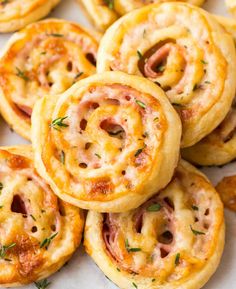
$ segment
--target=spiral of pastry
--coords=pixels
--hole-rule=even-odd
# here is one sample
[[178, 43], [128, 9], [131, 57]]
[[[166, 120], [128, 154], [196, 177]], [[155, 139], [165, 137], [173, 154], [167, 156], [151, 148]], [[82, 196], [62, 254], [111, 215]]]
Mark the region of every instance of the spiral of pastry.
[[74, 207], [58, 199], [50, 188], [40, 176], [35, 172], [32, 160], [32, 154], [31, 147], [27, 146], [0, 148], [0, 252], [0, 287], [13, 287], [29, 283], [47, 277], [56, 271], [69, 259], [80, 243], [83, 229], [84, 219], [82, 212], [79, 208]]
[[182, 148], [195, 144], [217, 127], [224, 118], [229, 110], [235, 93], [236, 61], [235, 49], [233, 39], [217, 22], [215, 18], [200, 8], [184, 3], [178, 3], [167, 3], [150, 5], [132, 12], [124, 16], [111, 26], [104, 35], [99, 48], [97, 68], [98, 72], [114, 70], [144, 76], [163, 88], [181, 117], [183, 128]]
[[135, 9], [154, 3], [170, 2], [177, 1], [186, 2], [191, 4], [201, 6], [206, 0], [114, 0], [77, 0], [82, 6], [85, 10], [86, 13], [98, 29], [105, 30], [122, 15], [123, 15]]
[[13, 32], [20, 29], [24, 27], [28, 24], [38, 20], [44, 17], [49, 14], [52, 9], [61, 1], [59, 0], [0, 0], [0, 32]]
[[[220, 125], [212, 132], [195, 145], [191, 147], [186, 148], [182, 150], [182, 156], [187, 160], [195, 164], [206, 166], [219, 165], [223, 165], [235, 159], [236, 157], [236, 114], [235, 99], [232, 104], [231, 108], [226, 117]], [[225, 28], [228, 33], [232, 34], [236, 44], [236, 21], [232, 19], [217, 16], [216, 18]]]
[[231, 175], [233, 176], [229, 176], [225, 177], [217, 184], [216, 189], [218, 191], [225, 206], [227, 208], [235, 212], [236, 212], [236, 175]]
[[24, 29], [14, 35], [9, 41], [5, 49], [0, 57], [0, 108], [2, 115], [15, 131], [24, 137], [30, 140], [30, 133], [31, 115], [34, 104], [41, 97], [47, 94], [53, 95], [63, 92], [75, 82], [95, 72], [96, 56], [98, 45], [97, 39], [91, 35], [83, 28], [77, 24], [63, 20], [51, 19], [29, 25]]
[[78, 82], [63, 94], [56, 98], [46, 97], [37, 102], [32, 117], [32, 138], [35, 154], [35, 164], [39, 172], [50, 184], [58, 196], [66, 201], [82, 208], [105, 212], [121, 212], [137, 207], [155, 193], [158, 188], [163, 188], [170, 180], [178, 161], [181, 130], [181, 124], [178, 116], [161, 89], [147, 79], [136, 76], [127, 75], [121, 72], [108, 72], [92, 76]]
[[90, 211], [87, 217], [85, 228], [85, 245], [87, 253], [91, 256], [107, 277], [121, 288], [131, 289], [135, 288], [142, 289], [178, 289], [199, 289], [207, 282], [218, 266], [224, 246], [224, 227], [223, 206], [217, 193], [205, 176], [188, 163], [181, 161], [171, 182], [165, 189], [137, 209], [125, 213], [115, 214], [103, 214]]

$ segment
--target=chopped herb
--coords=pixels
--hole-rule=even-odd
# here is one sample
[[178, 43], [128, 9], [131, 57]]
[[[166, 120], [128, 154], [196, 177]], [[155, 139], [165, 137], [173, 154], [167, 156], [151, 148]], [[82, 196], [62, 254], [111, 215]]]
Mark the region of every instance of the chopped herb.
[[31, 218], [35, 221], [36, 221], [36, 218], [31, 214], [30, 213]]
[[144, 29], [143, 32], [143, 38], [145, 38], [146, 34], [146, 29]]
[[194, 235], [205, 235], [205, 233], [200, 231], [194, 230], [190, 224], [191, 231], [192, 231]]
[[179, 103], [172, 103], [172, 105], [180, 107], [183, 107], [183, 105]]
[[117, 267], [118, 268], [116, 268], [118, 272], [122, 271]]
[[60, 37], [64, 37], [64, 35], [63, 34], [55, 33], [50, 33], [52, 34], [47, 34], [47, 36]]
[[154, 120], [155, 122], [159, 120], [159, 117], [155, 117]]
[[26, 81], [28, 81], [30, 79], [25, 75], [26, 74], [17, 67], [16, 68], [17, 72], [16, 75], [21, 78], [25, 80]]
[[205, 81], [206, 84], [211, 84], [211, 82], [209, 81]]
[[159, 65], [157, 68], [158, 73], [159, 72], [163, 72], [165, 70], [165, 66], [163, 65]]
[[204, 60], [202, 60], [200, 61], [204, 64], [208, 64], [209, 63]]
[[0, 209], [3, 208], [3, 204], [2, 206], [1, 204]]
[[69, 117], [67, 116], [65, 117], [60, 117], [52, 121], [52, 124], [51, 122], [50, 127], [55, 128], [53, 129], [59, 130], [58, 127], [68, 127], [69, 125], [64, 123], [63, 121]]
[[144, 109], [146, 108], [146, 104], [141, 101], [137, 100], [136, 99], [136, 103], [141, 107]]
[[138, 287], [133, 281], [132, 285], [136, 288], [138, 288]]
[[157, 279], [152, 279], [152, 282], [155, 282], [156, 280]]
[[144, 138], [147, 138], [149, 136], [148, 132], [143, 132], [145, 133], [141, 136]]
[[193, 205], [192, 204], [192, 209], [196, 211], [200, 210], [199, 209], [197, 206]]
[[107, 5], [109, 9], [113, 10], [114, 8], [114, 0], [104, 0], [106, 5]]
[[84, 74], [85, 73], [81, 71], [81, 72], [78, 73], [75, 77], [75, 79], [79, 78], [80, 76]]
[[45, 239], [41, 242], [40, 247], [41, 248], [45, 247], [47, 249], [51, 242], [58, 234], [58, 232], [54, 234], [48, 238]]
[[138, 50], [137, 49], [137, 54], [140, 60], [144, 57], [143, 56], [142, 53]]
[[161, 87], [161, 84], [159, 82], [155, 81], [154, 83]]
[[99, 154], [95, 153], [95, 157], [96, 155], [100, 160], [101, 158], [101, 156]]
[[41, 212], [43, 213], [47, 212], [46, 211], [42, 209]]
[[8, 258], [4, 258], [5, 261], [9, 262], [13, 261], [12, 260]]
[[45, 279], [38, 282], [33, 283], [35, 284], [36, 288], [40, 289], [44, 289], [48, 287], [51, 283], [46, 280], [48, 279]]
[[16, 246], [16, 243], [13, 243], [9, 245], [5, 245], [1, 246], [0, 251], [0, 259], [4, 259], [6, 256], [8, 250]]
[[147, 210], [147, 211], [151, 212], [155, 212], [160, 211], [161, 207], [162, 208], [160, 204], [158, 202], [157, 204], [153, 204], [148, 207]]
[[126, 239], [125, 242], [125, 247], [128, 253], [133, 252], [140, 252], [141, 250], [141, 248], [131, 248], [129, 244], [128, 239]]
[[1, 193], [1, 192], [3, 188], [3, 185], [0, 181], [0, 195]]
[[180, 262], [180, 253], [177, 253], [175, 259], [175, 265], [178, 266]]
[[46, 51], [44, 51], [40, 53], [42, 54], [40, 55], [45, 55], [46, 53]]
[[65, 164], [65, 155], [64, 151], [61, 151], [60, 158], [60, 162], [63, 164]]

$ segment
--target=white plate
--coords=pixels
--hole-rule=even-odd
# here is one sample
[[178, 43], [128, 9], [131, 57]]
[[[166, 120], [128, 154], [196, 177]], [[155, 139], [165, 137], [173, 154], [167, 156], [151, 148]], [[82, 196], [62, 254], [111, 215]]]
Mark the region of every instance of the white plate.
[[[82, 248], [75, 253], [73, 258], [69, 262], [67, 266], [63, 267], [60, 271], [49, 278], [51, 285], [47, 288], [52, 289], [113, 289], [118, 288], [112, 284], [96, 266], [93, 262], [84, 252]], [[204, 288], [205, 289], [236, 289], [236, 215], [226, 210], [226, 224], [227, 232], [225, 249], [221, 264], [215, 274]], [[78, 22], [84, 25], [88, 26], [88, 23], [81, 12], [79, 7], [74, 0], [64, 0], [54, 11], [51, 15], [53, 17], [58, 17]], [[26, 143], [27, 142], [11, 131], [4, 121], [0, 117], [0, 145], [9, 145]], [[236, 172], [236, 163], [232, 163], [222, 168], [207, 168], [203, 170], [215, 184], [221, 179], [223, 175], [231, 175]], [[223, 15], [227, 15], [223, 0], [207, 0], [205, 8], [209, 11]], [[10, 35], [0, 35], [0, 47], [2, 47]], [[24, 286], [23, 289], [31, 289], [36, 288], [34, 285]]]

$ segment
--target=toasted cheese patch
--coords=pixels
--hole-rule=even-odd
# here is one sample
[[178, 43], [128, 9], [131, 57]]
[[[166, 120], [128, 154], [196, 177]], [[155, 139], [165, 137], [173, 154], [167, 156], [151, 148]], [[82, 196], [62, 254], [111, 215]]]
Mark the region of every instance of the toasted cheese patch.
[[106, 275], [110, 279], [121, 288], [131, 289], [135, 285], [140, 289], [179, 288], [200, 288], [207, 282], [218, 266], [224, 246], [224, 225], [223, 206], [217, 193], [205, 176], [188, 163], [181, 161], [172, 180], [166, 188], [162, 190], [155, 196], [138, 208], [125, 213], [113, 214], [102, 214], [90, 211], [87, 217], [85, 229], [85, 246], [88, 253]]
[[118, 212], [127, 210], [138, 206], [159, 188], [164, 186], [171, 178], [178, 159], [181, 130], [180, 121], [177, 114], [168, 101], [163, 91], [148, 80], [136, 76], [132, 76], [119, 72], [109, 72], [89, 77], [78, 82], [63, 94], [59, 95], [57, 98], [45, 97], [37, 103], [33, 113], [32, 139], [34, 144], [35, 156], [35, 163], [40, 174], [45, 177], [61, 198], [80, 207], [93, 210]]
[[8, 287], [17, 286], [33, 282], [47, 277], [55, 272], [62, 267], [65, 262], [69, 259], [80, 243], [83, 227], [83, 215], [81, 210], [70, 205], [58, 199], [49, 186], [35, 171], [32, 160], [32, 152], [30, 146], [18, 146], [12, 147], [0, 148], [0, 257], [0, 286]]
[[[153, 4], [134, 11], [122, 17], [107, 30], [101, 42], [98, 54], [97, 71], [121, 71], [131, 74], [144, 76], [163, 88], [171, 102], [179, 113], [183, 126], [182, 148], [192, 146], [216, 128], [225, 117], [230, 108], [235, 92], [235, 82], [236, 72], [234, 68], [236, 64], [235, 49], [233, 39], [217, 21], [214, 17], [202, 9], [187, 3], [173, 3]], [[111, 36], [114, 41], [110, 42]]]
[[[154, 3], [171, 2], [173, 0], [115, 0], [117, 1], [109, 0], [77, 0], [82, 6], [90, 19], [97, 28], [103, 31], [105, 30], [114, 22], [121, 16], [135, 9]], [[176, 0], [179, 1], [184, 2], [199, 6], [203, 4], [206, 0]]]
[[45, 95], [54, 95], [63, 92], [75, 82], [94, 73], [95, 74], [96, 56], [98, 45], [98, 41], [96, 37], [92, 35], [83, 28], [77, 24], [63, 20], [51, 19], [29, 25], [24, 29], [12, 36], [0, 57], [0, 109], [2, 114], [5, 119], [15, 131], [24, 137], [30, 140], [30, 126], [33, 107], [36, 101]]
[[48, 15], [51, 11], [61, 0], [0, 0], [0, 33], [5, 32], [13, 32], [20, 29], [24, 27], [28, 24], [36, 21]]

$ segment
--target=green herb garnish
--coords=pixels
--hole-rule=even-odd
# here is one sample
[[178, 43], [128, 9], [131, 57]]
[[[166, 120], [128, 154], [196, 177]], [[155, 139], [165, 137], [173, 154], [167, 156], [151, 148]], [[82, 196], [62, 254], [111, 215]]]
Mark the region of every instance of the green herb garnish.
[[196, 211], [200, 210], [199, 209], [197, 206], [193, 205], [192, 204], [192, 209]]
[[133, 252], [137, 252], [141, 251], [141, 248], [131, 248], [129, 244], [128, 239], [126, 239], [125, 242], [125, 247], [128, 253]]
[[151, 212], [155, 212], [160, 211], [161, 207], [162, 208], [160, 204], [158, 202], [157, 204], [153, 204], [148, 207], [147, 210], [147, 211]]
[[25, 74], [25, 72], [21, 71], [17, 66], [16, 68], [17, 72], [16, 75], [26, 81], [29, 81], [29, 79]]
[[137, 100], [136, 99], [136, 103], [141, 107], [144, 109], [146, 108], [146, 104], [141, 101]]
[[175, 265], [178, 266], [180, 262], [180, 253], [177, 253], [175, 259]]
[[58, 234], [58, 232], [54, 234], [48, 238], [45, 239], [41, 242], [40, 247], [41, 248], [45, 247], [47, 249], [51, 242]]
[[209, 63], [204, 60], [202, 60], [200, 61], [204, 64], [208, 64]]
[[51, 283], [46, 280], [48, 279], [45, 279], [38, 282], [33, 283], [35, 284], [36, 288], [40, 289], [44, 289], [48, 287]]
[[194, 230], [190, 224], [191, 231], [192, 231], [194, 235], [205, 235], [205, 233], [200, 231]]
[[0, 251], [0, 258], [3, 259], [5, 258], [8, 251], [10, 249], [16, 246], [16, 243], [13, 243], [9, 245], [5, 245], [1, 246]]
[[101, 156], [99, 154], [95, 153], [95, 157], [96, 155], [100, 160], [101, 158]]
[[139, 59], [141, 60], [143, 57], [142, 53], [138, 50], [137, 49], [137, 54]]
[[63, 34], [55, 33], [49, 33], [51, 34], [47, 34], [47, 36], [60, 37], [64, 37], [64, 35]]
[[132, 285], [136, 288], [138, 288], [138, 287], [133, 281]]
[[31, 218], [35, 221], [36, 221], [36, 218], [31, 214], [30, 213]]
[[64, 123], [64, 120], [68, 118], [68, 116], [64, 117], [60, 117], [52, 121], [52, 124], [51, 122], [50, 127], [55, 128], [53, 129], [59, 130], [58, 126], [59, 127], [68, 127], [69, 125]]
[[60, 162], [63, 164], [65, 164], [65, 155], [64, 151], [61, 151], [60, 158]]
[[82, 71], [78, 73], [75, 77], [75, 79], [77, 79], [82, 75], [85, 73], [83, 72]]
[[114, 8], [114, 0], [104, 0], [106, 5], [107, 5], [109, 9], [113, 10]]

